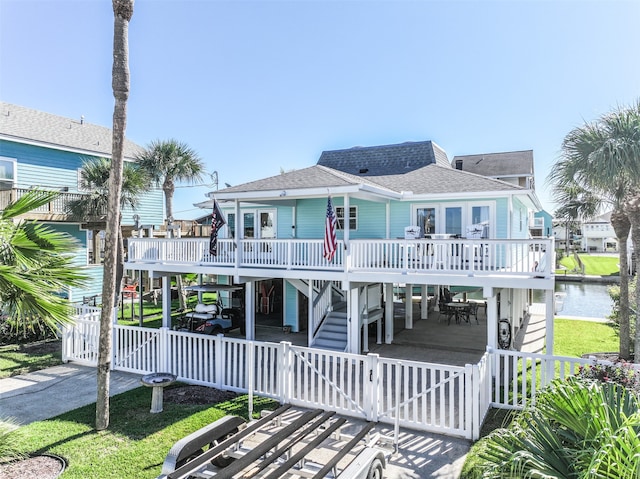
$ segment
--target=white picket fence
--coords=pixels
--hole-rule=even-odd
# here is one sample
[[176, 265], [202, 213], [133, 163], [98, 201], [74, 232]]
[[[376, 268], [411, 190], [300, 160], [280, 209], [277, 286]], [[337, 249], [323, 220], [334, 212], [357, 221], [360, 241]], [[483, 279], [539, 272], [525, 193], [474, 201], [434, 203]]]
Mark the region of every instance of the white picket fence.
[[[297, 406], [330, 410], [348, 416], [420, 430], [474, 439], [478, 439], [481, 424], [489, 408], [521, 408], [525, 402], [534, 399], [538, 391], [553, 379], [575, 373], [578, 367], [592, 362], [584, 359], [549, 356], [502, 350], [487, 351], [477, 365], [457, 366], [384, 358], [375, 354], [361, 355], [294, 346], [287, 342], [275, 343], [252, 341], [169, 330], [114, 325], [112, 369], [141, 374], [167, 372], [175, 375], [183, 382], [239, 392], [248, 392]], [[74, 324], [63, 331], [63, 360], [95, 366], [98, 358], [99, 309], [83, 307]]]

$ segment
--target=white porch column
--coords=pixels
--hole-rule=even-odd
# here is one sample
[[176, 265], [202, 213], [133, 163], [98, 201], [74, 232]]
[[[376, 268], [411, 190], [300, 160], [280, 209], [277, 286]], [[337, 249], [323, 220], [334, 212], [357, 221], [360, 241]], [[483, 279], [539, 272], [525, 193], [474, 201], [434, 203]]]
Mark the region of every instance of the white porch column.
[[[307, 303], [308, 305], [308, 318], [307, 323], [308, 339], [307, 343], [310, 347], [313, 341], [313, 336], [316, 322], [313, 316], [314, 312], [313, 301], [314, 303], [313, 290], [313, 280], [309, 279], [308, 282], [308, 291], [307, 295], [308, 299]], [[298, 323], [297, 327], [300, 328], [300, 324]]]
[[545, 343], [546, 349], [545, 354], [550, 355], [554, 354], [553, 350], [554, 338], [554, 325], [555, 295], [554, 290], [545, 290], [545, 302], [546, 306], [545, 317], [545, 326], [546, 330]]
[[255, 340], [255, 314], [256, 302], [255, 283], [253, 281], [245, 283], [245, 322], [246, 340]]
[[234, 242], [236, 247], [235, 250], [235, 267], [237, 272], [242, 260], [242, 246], [241, 240], [244, 236], [244, 220], [241, 215], [240, 201], [236, 199], [234, 202], [235, 222], [235, 229]]
[[413, 329], [413, 303], [412, 298], [413, 288], [413, 284], [406, 283], [405, 290], [405, 329]]
[[166, 274], [162, 276], [162, 326], [167, 328], [171, 328], [171, 276]]
[[384, 340], [385, 344], [390, 344], [393, 342], [394, 332], [394, 308], [393, 287], [393, 283], [385, 283], [385, 336]]
[[427, 285], [422, 285], [421, 290], [421, 319], [424, 320], [428, 319], [428, 290]]
[[497, 340], [497, 326], [498, 322], [497, 305], [497, 298], [493, 289], [490, 296], [485, 296], [487, 304], [486, 310], [487, 320], [487, 346], [493, 349], [498, 349]]
[[348, 340], [347, 347], [347, 352], [357, 354], [359, 354], [359, 333], [360, 327], [359, 309], [360, 311], [359, 302], [359, 288], [354, 288], [350, 287], [349, 292], [347, 327]]

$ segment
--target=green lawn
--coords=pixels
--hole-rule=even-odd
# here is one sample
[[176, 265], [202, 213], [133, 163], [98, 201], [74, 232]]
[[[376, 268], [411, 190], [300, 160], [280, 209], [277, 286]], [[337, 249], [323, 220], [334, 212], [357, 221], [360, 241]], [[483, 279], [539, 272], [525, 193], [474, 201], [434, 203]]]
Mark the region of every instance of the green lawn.
[[[619, 260], [618, 256], [595, 256], [587, 254], [578, 254], [585, 267], [585, 275], [606, 276], [619, 276]], [[561, 259], [559, 263], [566, 269], [557, 271], [557, 274], [562, 274], [573, 271], [578, 266], [572, 255]]]
[[558, 318], [554, 322], [554, 354], [561, 356], [580, 357], [584, 354], [596, 352], [614, 352], [619, 350], [619, 340], [613, 328], [604, 323], [574, 320], [569, 320]]
[[[110, 428], [98, 433], [93, 428], [95, 416], [95, 404], [77, 409], [49, 420], [32, 423], [21, 428], [18, 444], [21, 450], [28, 453], [49, 452], [63, 457], [67, 462], [67, 468], [63, 475], [64, 479], [84, 479], [89, 478], [112, 479], [152, 479], [159, 474], [166, 455], [175, 442], [190, 433], [228, 414], [247, 416], [247, 396], [240, 396], [233, 400], [213, 405], [195, 405], [173, 404], [165, 401], [163, 413], [150, 414], [151, 389], [141, 387], [114, 397], [111, 401]], [[274, 409], [278, 406], [274, 401], [255, 397], [254, 408], [257, 414], [261, 409]]]
[[61, 349], [60, 341], [42, 341], [35, 343], [0, 346], [0, 379], [30, 372], [61, 364]]

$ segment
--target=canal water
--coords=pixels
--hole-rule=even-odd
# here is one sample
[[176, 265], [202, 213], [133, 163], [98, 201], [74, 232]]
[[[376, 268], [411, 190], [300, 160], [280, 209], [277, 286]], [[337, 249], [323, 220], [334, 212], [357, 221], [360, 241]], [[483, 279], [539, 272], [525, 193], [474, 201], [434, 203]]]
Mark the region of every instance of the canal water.
[[[608, 293], [609, 284], [573, 282], [556, 282], [555, 289], [556, 293], [564, 293], [562, 308], [557, 311], [557, 317], [569, 316], [605, 318], [611, 314], [613, 303]], [[534, 291], [534, 302], [544, 302], [544, 297], [541, 291]]]

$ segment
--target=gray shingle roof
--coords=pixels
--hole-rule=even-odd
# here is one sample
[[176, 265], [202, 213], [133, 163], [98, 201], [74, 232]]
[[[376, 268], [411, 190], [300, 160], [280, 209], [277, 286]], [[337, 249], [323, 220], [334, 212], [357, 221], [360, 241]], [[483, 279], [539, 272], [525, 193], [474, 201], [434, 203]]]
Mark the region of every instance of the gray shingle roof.
[[426, 194], [471, 193], [509, 191], [521, 190], [521, 187], [501, 181], [435, 164], [431, 164], [417, 170], [399, 175], [382, 176], [369, 179], [389, 189], [396, 191], [410, 191], [417, 195]]
[[[108, 128], [91, 124], [74, 119], [70, 119], [4, 102], [0, 102], [0, 136], [8, 140], [27, 141], [46, 146], [67, 149], [81, 150], [97, 156], [111, 156], [112, 131]], [[125, 140], [124, 156], [132, 160], [142, 148], [129, 140]]]
[[262, 191], [290, 190], [313, 188], [329, 188], [353, 185], [365, 184], [399, 193], [406, 191], [411, 191], [415, 194], [478, 193], [482, 192], [522, 190], [518, 186], [501, 181], [470, 173], [453, 169], [449, 166], [432, 164], [401, 174], [360, 177], [318, 165], [243, 184], [220, 190], [220, 193], [232, 193]]
[[409, 142], [399, 144], [368, 147], [357, 147], [341, 150], [323, 151], [317, 164], [357, 176], [370, 176], [393, 175], [415, 170], [431, 164], [438, 164], [449, 167], [449, 161], [445, 152], [431, 141]]
[[322, 166], [316, 165], [299, 170], [295, 170], [287, 172], [274, 176], [227, 188], [220, 190], [226, 193], [239, 192], [265, 191], [278, 190], [289, 190], [313, 188], [328, 188], [346, 186], [357, 184], [368, 184], [379, 186], [368, 179], [360, 178]]
[[460, 160], [462, 163], [462, 170], [469, 172], [491, 177], [512, 176], [516, 175], [521, 176], [528, 175], [533, 176], [534, 172], [533, 150], [519, 151], [483, 154], [455, 156], [452, 161], [452, 165], [454, 169]]

